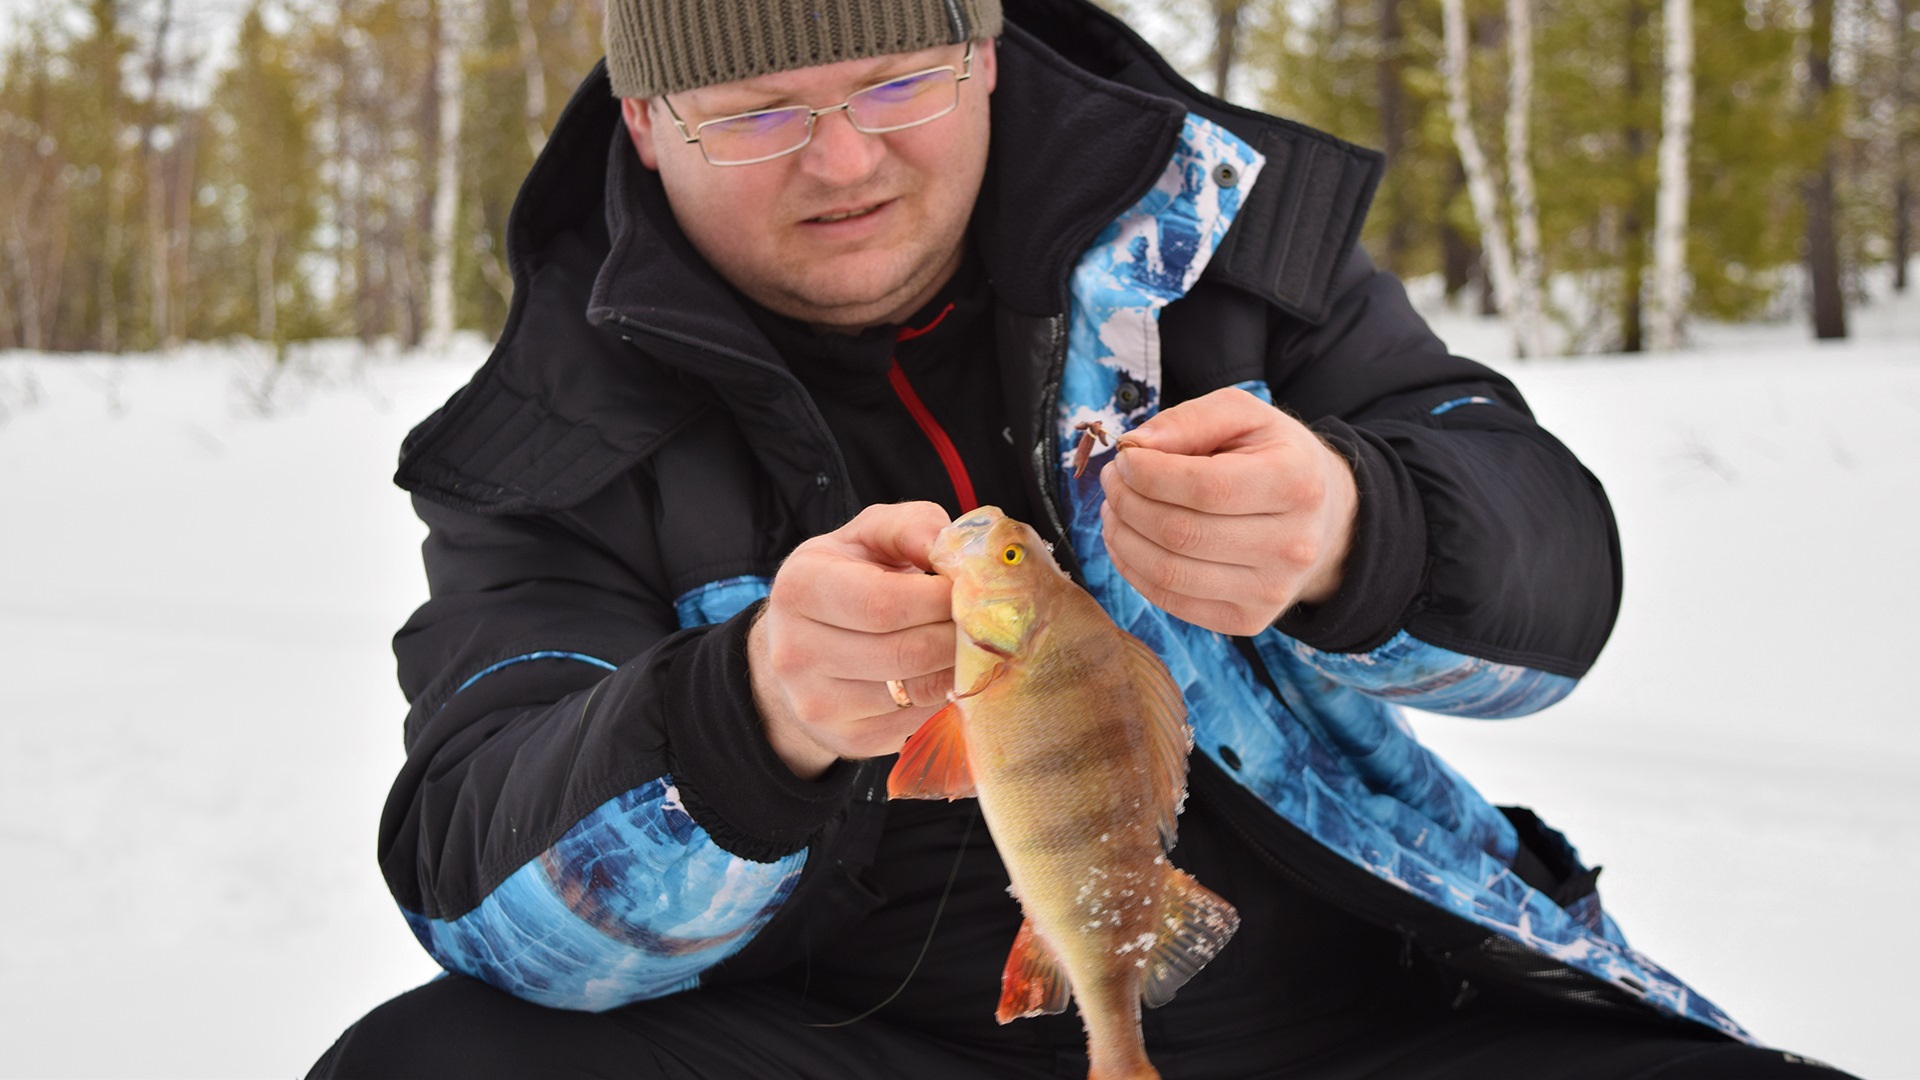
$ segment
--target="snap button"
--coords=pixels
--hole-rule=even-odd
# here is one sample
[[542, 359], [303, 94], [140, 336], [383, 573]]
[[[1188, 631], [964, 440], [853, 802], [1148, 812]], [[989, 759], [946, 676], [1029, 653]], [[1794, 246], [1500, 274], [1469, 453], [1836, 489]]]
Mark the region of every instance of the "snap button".
[[1129, 411], [1138, 406], [1142, 400], [1143, 394], [1139, 384], [1129, 380], [1122, 380], [1116, 389], [1115, 400], [1123, 411]]
[[1213, 172], [1213, 178], [1219, 186], [1230, 188], [1236, 186], [1240, 177], [1239, 170], [1231, 163], [1223, 162], [1216, 166]]

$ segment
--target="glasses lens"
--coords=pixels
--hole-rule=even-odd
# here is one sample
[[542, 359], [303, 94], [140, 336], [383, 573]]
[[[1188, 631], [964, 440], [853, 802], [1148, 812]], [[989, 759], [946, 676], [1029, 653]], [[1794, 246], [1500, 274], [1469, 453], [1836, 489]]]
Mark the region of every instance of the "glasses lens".
[[803, 107], [793, 107], [740, 115], [702, 124], [696, 132], [708, 160], [715, 164], [745, 164], [781, 155], [807, 142], [809, 110]]
[[957, 106], [958, 84], [956, 73], [949, 67], [911, 75], [860, 91], [849, 98], [847, 104], [851, 120], [860, 131], [871, 133], [891, 131], [924, 123], [952, 111]]

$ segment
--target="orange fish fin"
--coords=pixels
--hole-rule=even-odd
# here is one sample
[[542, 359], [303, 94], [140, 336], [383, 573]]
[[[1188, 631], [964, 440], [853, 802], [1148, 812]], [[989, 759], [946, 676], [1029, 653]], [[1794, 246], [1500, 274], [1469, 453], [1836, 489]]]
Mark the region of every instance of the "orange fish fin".
[[1064, 1012], [1071, 997], [1071, 988], [1052, 951], [1035, 932], [1030, 919], [1023, 919], [1003, 972], [1001, 996], [996, 1013], [997, 1022], [1005, 1024], [1015, 1019]]
[[1193, 743], [1183, 696], [1160, 657], [1140, 639], [1122, 632], [1132, 679], [1145, 721], [1158, 827], [1164, 849], [1172, 849], [1177, 835], [1176, 821], [1184, 801], [1188, 757]]
[[1185, 873], [1168, 864], [1161, 923], [1163, 930], [1148, 958], [1145, 983], [1142, 990], [1143, 1001], [1149, 1008], [1165, 1004], [1188, 980], [1218, 954], [1238, 928], [1240, 920], [1235, 908]]
[[969, 768], [966, 742], [957, 704], [951, 702], [926, 721], [924, 725], [907, 740], [889, 777], [889, 797], [900, 799], [945, 799], [949, 801], [976, 796], [976, 788]]

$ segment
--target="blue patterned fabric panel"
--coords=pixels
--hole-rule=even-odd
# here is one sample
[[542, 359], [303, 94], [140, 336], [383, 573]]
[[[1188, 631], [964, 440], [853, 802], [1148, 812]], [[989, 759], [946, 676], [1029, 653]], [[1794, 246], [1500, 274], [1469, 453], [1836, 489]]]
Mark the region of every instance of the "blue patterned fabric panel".
[[1575, 679], [1523, 667], [1481, 659], [1423, 642], [1402, 631], [1382, 646], [1368, 653], [1347, 654], [1322, 652], [1278, 633], [1262, 635], [1257, 643], [1268, 666], [1300, 666], [1373, 697], [1435, 713], [1489, 719], [1507, 718], [1539, 711], [1565, 698], [1578, 685]]
[[756, 576], [737, 576], [708, 583], [687, 592], [675, 601], [677, 617], [682, 628], [710, 625], [726, 621], [755, 602], [767, 596], [770, 586], [770, 578]]
[[617, 796], [588, 815], [546, 852], [511, 875], [474, 910], [452, 921], [405, 913], [416, 938], [443, 967], [481, 979], [526, 1000], [553, 1007], [597, 1011], [694, 987], [702, 971], [739, 950], [775, 913], [796, 884], [805, 861], [804, 851], [767, 865], [746, 861], [721, 850], [685, 811], [669, 776]]
[[[797, 884], [807, 858], [803, 850], [766, 865], [741, 859], [721, 849], [684, 809], [670, 775], [621, 794], [589, 813], [553, 846], [512, 874], [473, 911], [447, 921], [402, 910], [417, 939], [444, 968], [484, 980], [523, 999], [553, 1007], [599, 1011], [696, 987], [703, 971], [737, 952], [771, 919]], [[768, 593], [767, 578], [739, 577], [710, 583], [677, 599], [676, 612], [683, 627], [723, 622]], [[543, 651], [496, 664], [462, 686], [513, 662], [548, 658], [578, 659], [615, 671], [615, 665], [579, 654]]]
[[[1569, 690], [1573, 681], [1478, 660], [1402, 637], [1361, 658], [1321, 654], [1270, 630], [1254, 641], [1280, 696], [1263, 686], [1228, 637], [1169, 616], [1145, 601], [1114, 569], [1100, 536], [1098, 472], [1113, 456], [1103, 452], [1077, 481], [1069, 468], [1077, 423], [1098, 419], [1112, 434], [1127, 431], [1158, 411], [1161, 382], [1158, 311], [1190, 288], [1216, 249], [1263, 161], [1248, 145], [1198, 117], [1189, 117], [1183, 139], [1159, 184], [1098, 237], [1073, 276], [1069, 352], [1058, 411], [1061, 495], [1071, 541], [1089, 588], [1119, 624], [1159, 653], [1186, 696], [1197, 748], [1280, 815], [1379, 879], [1645, 999], [1665, 1011], [1747, 1038], [1737, 1024], [1660, 967], [1632, 950], [1596, 904], [1565, 911], [1510, 872], [1518, 841], [1511, 823], [1467, 782], [1417, 741], [1392, 701], [1472, 715], [1511, 715], [1545, 706]], [[1239, 173], [1238, 185], [1222, 189], [1213, 180], [1223, 162]], [[1243, 387], [1270, 402], [1270, 389], [1257, 382]]]

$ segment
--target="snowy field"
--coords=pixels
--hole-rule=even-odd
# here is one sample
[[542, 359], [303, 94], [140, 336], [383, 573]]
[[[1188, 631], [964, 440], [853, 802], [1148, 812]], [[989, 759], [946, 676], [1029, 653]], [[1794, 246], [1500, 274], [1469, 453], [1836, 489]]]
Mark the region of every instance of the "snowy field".
[[[389, 479], [401, 435], [463, 381], [485, 350], [473, 341], [448, 356], [364, 357], [342, 346], [307, 354], [268, 393], [263, 358], [245, 347], [121, 359], [0, 355], [0, 857], [0, 1077], [296, 1077], [361, 1012], [434, 974], [389, 901], [372, 858], [378, 809], [399, 760], [402, 713], [386, 641], [425, 592], [416, 548], [423, 531]], [[1920, 1077], [1910, 1029], [1920, 945], [1906, 912], [1920, 885], [1920, 720], [1909, 685], [1920, 597], [1920, 302], [1859, 311], [1853, 343], [1814, 347], [1802, 325], [1703, 331], [1697, 353], [1507, 365], [1543, 418], [1609, 486], [1624, 530], [1628, 583], [1623, 620], [1582, 690], [1548, 714], [1504, 723], [1417, 718], [1421, 731], [1497, 800], [1532, 804], [1607, 868], [1601, 889], [1631, 938], [1769, 1041], [1876, 1078]], [[1441, 311], [1435, 324], [1460, 353], [1503, 355], [1496, 327]]]

